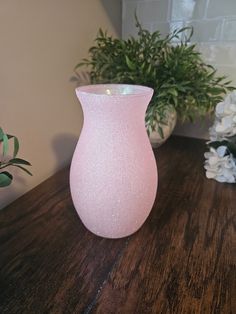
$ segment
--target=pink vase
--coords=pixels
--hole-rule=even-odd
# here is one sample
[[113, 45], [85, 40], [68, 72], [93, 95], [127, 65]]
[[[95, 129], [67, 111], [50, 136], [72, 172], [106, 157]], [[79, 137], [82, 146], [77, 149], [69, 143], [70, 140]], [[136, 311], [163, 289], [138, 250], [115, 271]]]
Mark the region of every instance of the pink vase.
[[76, 88], [76, 93], [81, 103], [84, 114], [84, 125], [73, 156], [70, 172], [70, 185], [73, 202], [77, 212], [85, 226], [96, 235], [108, 238], [119, 238], [127, 236], [138, 230], [149, 215], [155, 199], [157, 187], [157, 172], [156, 163], [146, 131], [144, 119], [147, 106], [153, 94], [153, 90], [147, 87], [134, 85], [113, 84], [93, 85]]

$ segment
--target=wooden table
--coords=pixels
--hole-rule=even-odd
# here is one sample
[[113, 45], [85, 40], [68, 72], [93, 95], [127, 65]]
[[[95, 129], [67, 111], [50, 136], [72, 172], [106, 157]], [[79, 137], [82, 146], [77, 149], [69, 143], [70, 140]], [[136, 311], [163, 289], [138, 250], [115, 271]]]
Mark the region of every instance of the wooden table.
[[71, 200], [68, 183], [68, 168], [53, 176], [0, 212], [0, 313], [66, 313], [120, 313], [124, 314], [161, 313], [227, 313], [236, 313], [236, 218], [236, 185], [222, 184], [205, 178], [203, 166], [203, 154], [206, 149], [204, 141], [179, 137], [173, 137], [155, 152], [159, 171], [159, 184], [157, 196], [153, 209], [148, 219], [138, 232], [127, 238], [116, 240], [110, 240], [97, 237], [85, 229], [75, 211]]

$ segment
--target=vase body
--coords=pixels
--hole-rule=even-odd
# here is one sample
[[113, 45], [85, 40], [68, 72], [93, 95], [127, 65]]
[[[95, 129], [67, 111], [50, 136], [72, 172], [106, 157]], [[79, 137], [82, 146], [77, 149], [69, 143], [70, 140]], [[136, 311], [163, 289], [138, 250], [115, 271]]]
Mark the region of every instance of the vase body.
[[73, 202], [77, 212], [85, 226], [96, 235], [108, 238], [119, 238], [127, 236], [138, 230], [149, 215], [155, 199], [157, 187], [157, 170], [156, 163], [146, 131], [144, 119], [146, 109], [152, 95], [152, 89], [143, 86], [114, 84], [107, 84], [103, 85], [93, 85], [76, 88], [76, 93], [81, 103], [84, 115], [84, 125], [72, 159], [70, 174], [70, 185]]

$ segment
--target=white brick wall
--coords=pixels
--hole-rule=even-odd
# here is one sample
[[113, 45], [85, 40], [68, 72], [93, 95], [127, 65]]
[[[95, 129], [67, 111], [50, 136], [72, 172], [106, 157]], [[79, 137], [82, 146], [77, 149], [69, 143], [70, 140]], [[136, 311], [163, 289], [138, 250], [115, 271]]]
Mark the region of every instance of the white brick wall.
[[[236, 87], [236, 0], [123, 0], [122, 31], [123, 38], [127, 38], [131, 35], [137, 35], [134, 23], [134, 13], [136, 9], [140, 21], [144, 27], [151, 31], [158, 30], [164, 35], [174, 29], [192, 25], [194, 28], [194, 34], [192, 40], [198, 44], [198, 48], [202, 53], [205, 61], [215, 66], [218, 70], [220, 74], [226, 74]], [[204, 128], [201, 124], [201, 131], [199, 134], [199, 126], [197, 123], [196, 127], [186, 127], [182, 129], [178, 127], [176, 132], [187, 135], [208, 138], [208, 133], [207, 131], [208, 125]]]
[[149, 30], [155, 30], [156, 26], [163, 29], [164, 33], [169, 32], [171, 25], [183, 25], [181, 26], [193, 25], [195, 30], [195, 37], [192, 39], [197, 42], [210, 42], [215, 41], [219, 42], [224, 41], [236, 41], [236, 0], [154, 0], [123, 0], [123, 12], [122, 19], [123, 25], [122, 32], [123, 38], [127, 38], [130, 35], [135, 35], [134, 14], [136, 9], [140, 22], [144, 25], [148, 25]]

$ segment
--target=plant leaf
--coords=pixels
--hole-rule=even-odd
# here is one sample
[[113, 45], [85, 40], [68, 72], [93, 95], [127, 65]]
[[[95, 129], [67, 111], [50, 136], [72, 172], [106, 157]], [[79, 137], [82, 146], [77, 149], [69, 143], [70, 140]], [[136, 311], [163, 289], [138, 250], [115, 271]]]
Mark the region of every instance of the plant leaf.
[[3, 134], [3, 156], [6, 156], [7, 154], [9, 145], [8, 144], [8, 138], [6, 134]]
[[3, 142], [3, 156], [5, 156], [7, 154], [9, 146], [8, 140], [14, 136], [8, 135], [10, 134], [5, 134], [3, 130], [2, 129], [1, 127], [0, 129], [0, 142]]
[[0, 128], [0, 142], [4, 141], [3, 140], [3, 137], [4, 133], [1, 127]]
[[172, 88], [168, 90], [169, 93], [175, 97], [179, 96], [178, 95], [178, 91], [176, 89]]
[[0, 175], [0, 187], [5, 187], [10, 185], [12, 181], [13, 177], [9, 172], [5, 171], [3, 172], [1, 172]]
[[162, 139], [164, 139], [164, 135], [163, 130], [158, 124], [158, 132]]
[[9, 162], [13, 164], [21, 164], [31, 166], [31, 164], [27, 161], [23, 159], [19, 158], [12, 158], [14, 159], [10, 159]]
[[13, 164], [12, 166], [18, 167], [19, 168], [31, 176], [32, 176], [32, 174], [29, 170], [24, 167], [20, 165]]
[[[186, 27], [172, 31], [162, 39], [159, 32], [151, 32], [143, 28], [138, 19], [137, 13], [135, 10], [135, 24], [137, 28], [138, 36], [134, 37], [131, 36], [127, 39], [114, 39], [105, 32], [100, 30], [95, 41], [95, 45], [88, 50], [89, 59], [81, 59], [82, 63], [76, 66], [81, 67], [83, 64], [89, 68], [90, 80], [92, 84], [117, 83], [145, 85], [154, 88], [154, 95], [149, 105], [148, 110], [153, 107], [160, 113], [161, 121], [163, 117], [163, 107], [167, 104], [172, 104], [176, 109], [181, 120], [193, 120], [199, 116], [203, 116], [214, 111], [214, 109], [218, 102], [222, 100], [224, 95], [234, 88], [226, 81], [224, 76], [218, 76], [214, 67], [205, 63], [200, 52], [198, 52], [196, 46], [189, 43], [193, 33], [193, 27]], [[149, 111], [149, 119], [154, 115], [154, 111]], [[173, 46], [172, 39], [179, 39]]]
[[126, 63], [129, 69], [131, 70], [135, 70], [136, 67], [134, 63], [132, 63], [132, 61], [128, 58], [127, 54], [125, 57], [126, 61]]
[[14, 137], [14, 147], [13, 158], [15, 158], [19, 150], [19, 142], [17, 137], [15, 135]]
[[85, 62], [81, 62], [77, 64], [74, 68], [74, 70], [75, 70], [82, 66], [86, 65], [86, 63]]

